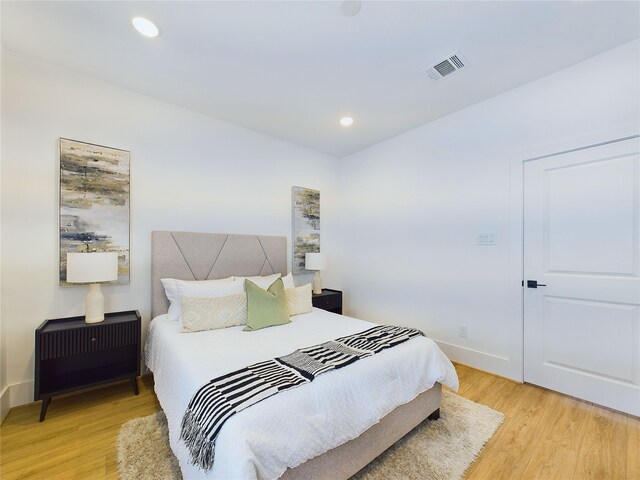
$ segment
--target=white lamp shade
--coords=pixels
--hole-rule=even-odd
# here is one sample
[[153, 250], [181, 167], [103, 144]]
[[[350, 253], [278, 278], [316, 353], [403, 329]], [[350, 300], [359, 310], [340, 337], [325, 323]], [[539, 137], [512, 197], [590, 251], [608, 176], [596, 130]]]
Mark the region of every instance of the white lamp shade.
[[322, 270], [326, 268], [326, 258], [320, 253], [305, 253], [305, 270], [316, 270], [314, 271]]
[[86, 253], [72, 252], [67, 254], [67, 273], [66, 280], [70, 283], [91, 283], [113, 281], [117, 280], [118, 276], [118, 256], [117, 252], [98, 252]]

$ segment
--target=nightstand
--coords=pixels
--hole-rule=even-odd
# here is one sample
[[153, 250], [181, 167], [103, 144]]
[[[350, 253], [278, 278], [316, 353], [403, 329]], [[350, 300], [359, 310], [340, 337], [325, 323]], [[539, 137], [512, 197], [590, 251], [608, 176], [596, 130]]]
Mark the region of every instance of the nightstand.
[[140, 374], [141, 318], [138, 311], [106, 313], [104, 322], [88, 324], [84, 322], [84, 316], [47, 320], [35, 330], [35, 377], [34, 400], [43, 400], [40, 417], [40, 422], [44, 420], [50, 401], [53, 396], [103, 384], [129, 379], [135, 394], [139, 394], [136, 379]]
[[312, 294], [312, 303], [314, 307], [326, 310], [338, 314], [342, 314], [342, 292], [337, 290], [327, 289], [322, 289], [322, 294]]

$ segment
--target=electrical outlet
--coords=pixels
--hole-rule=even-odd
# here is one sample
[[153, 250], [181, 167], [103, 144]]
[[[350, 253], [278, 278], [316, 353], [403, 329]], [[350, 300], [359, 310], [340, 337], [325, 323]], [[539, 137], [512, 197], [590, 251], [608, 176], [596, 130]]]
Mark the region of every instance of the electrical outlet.
[[459, 337], [463, 338], [467, 338], [468, 329], [467, 325], [459, 325]]

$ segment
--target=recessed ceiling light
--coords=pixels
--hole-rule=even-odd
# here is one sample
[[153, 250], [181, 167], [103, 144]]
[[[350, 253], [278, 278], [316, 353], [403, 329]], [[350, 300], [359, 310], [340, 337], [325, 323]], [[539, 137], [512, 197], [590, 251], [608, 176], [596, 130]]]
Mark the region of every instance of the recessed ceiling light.
[[159, 29], [154, 23], [147, 19], [142, 17], [134, 17], [132, 20], [132, 24], [137, 31], [141, 34], [147, 37], [153, 38], [159, 36]]
[[347, 116], [340, 118], [340, 124], [345, 127], [351, 126], [353, 124], [354, 120], [352, 117]]

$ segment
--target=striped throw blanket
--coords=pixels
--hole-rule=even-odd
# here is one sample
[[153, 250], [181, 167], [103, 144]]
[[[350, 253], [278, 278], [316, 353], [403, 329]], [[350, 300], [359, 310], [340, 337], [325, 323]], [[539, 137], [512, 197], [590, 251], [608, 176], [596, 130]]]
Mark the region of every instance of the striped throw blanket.
[[340, 368], [404, 342], [413, 337], [424, 335], [419, 330], [394, 326], [376, 326], [365, 331], [313, 346], [297, 350], [289, 355], [257, 363], [214, 379], [199, 389], [191, 400], [182, 421], [180, 439], [184, 441], [190, 453], [192, 463], [208, 471], [213, 466], [215, 441], [224, 423], [233, 415], [279, 392], [287, 390], [312, 381], [320, 374]]

